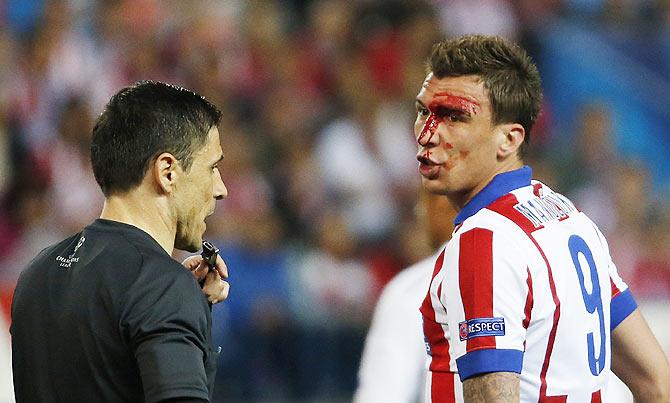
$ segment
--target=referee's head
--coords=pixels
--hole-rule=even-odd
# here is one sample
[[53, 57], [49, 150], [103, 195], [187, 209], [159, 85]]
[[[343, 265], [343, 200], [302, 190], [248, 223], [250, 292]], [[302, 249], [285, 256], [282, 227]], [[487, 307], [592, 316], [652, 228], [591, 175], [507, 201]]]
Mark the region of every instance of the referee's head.
[[92, 166], [96, 180], [106, 196], [127, 191], [140, 184], [152, 161], [163, 152], [171, 153], [180, 161], [186, 170], [191, 166], [194, 151], [204, 145], [210, 128], [218, 124], [222, 113], [212, 104], [195, 92], [173, 85], [151, 81], [143, 81], [121, 90], [112, 97], [97, 120], [93, 130], [91, 150]]
[[215, 201], [228, 195], [217, 166], [223, 157], [217, 125], [221, 115], [218, 109], [201, 96], [189, 90], [160, 82], [146, 81], [123, 89], [113, 96], [96, 122], [92, 135], [91, 156], [94, 175], [106, 198], [101, 217], [130, 223], [143, 228], [162, 240], [164, 248], [169, 251], [175, 248], [190, 251], [199, 250], [206, 227], [205, 218], [214, 212]]

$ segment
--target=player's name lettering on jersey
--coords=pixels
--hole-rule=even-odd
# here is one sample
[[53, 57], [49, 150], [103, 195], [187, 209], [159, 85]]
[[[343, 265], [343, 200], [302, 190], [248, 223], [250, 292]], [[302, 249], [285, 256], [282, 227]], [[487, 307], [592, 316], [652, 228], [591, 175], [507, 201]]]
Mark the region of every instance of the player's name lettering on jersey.
[[541, 197], [533, 198], [515, 205], [514, 208], [523, 215], [537, 228], [548, 222], [566, 218], [573, 212], [577, 210], [571, 201], [559, 194], [551, 192]]

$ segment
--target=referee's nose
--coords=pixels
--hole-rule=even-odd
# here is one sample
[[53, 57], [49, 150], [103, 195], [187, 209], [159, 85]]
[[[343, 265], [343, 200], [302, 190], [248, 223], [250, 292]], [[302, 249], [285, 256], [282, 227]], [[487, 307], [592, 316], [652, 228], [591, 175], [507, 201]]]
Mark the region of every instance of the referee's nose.
[[217, 168], [217, 173], [215, 177], [214, 184], [214, 190], [213, 195], [216, 200], [220, 200], [228, 196], [228, 191], [226, 186], [221, 177], [220, 173]]

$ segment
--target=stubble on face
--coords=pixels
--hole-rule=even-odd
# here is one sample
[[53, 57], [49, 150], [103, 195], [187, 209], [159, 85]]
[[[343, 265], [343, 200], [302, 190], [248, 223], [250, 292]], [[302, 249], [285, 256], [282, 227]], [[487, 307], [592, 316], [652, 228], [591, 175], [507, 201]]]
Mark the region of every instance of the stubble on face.
[[176, 225], [175, 248], [191, 252], [196, 252], [200, 250], [204, 233], [206, 229], [205, 218], [214, 211], [215, 204], [213, 190], [213, 182], [212, 165], [220, 161], [221, 150], [218, 131], [215, 127], [210, 130], [205, 146], [194, 154], [194, 159], [189, 171], [182, 177], [180, 193], [176, 195], [175, 206]]

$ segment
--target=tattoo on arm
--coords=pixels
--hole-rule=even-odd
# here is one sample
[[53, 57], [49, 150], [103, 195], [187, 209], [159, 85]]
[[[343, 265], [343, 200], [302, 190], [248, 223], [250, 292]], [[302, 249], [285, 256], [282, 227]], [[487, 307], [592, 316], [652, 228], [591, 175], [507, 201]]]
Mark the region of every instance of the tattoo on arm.
[[520, 388], [519, 375], [511, 372], [495, 372], [481, 375], [467, 379], [463, 384], [464, 403], [487, 403], [491, 402], [498, 403], [518, 403], [520, 398]]

